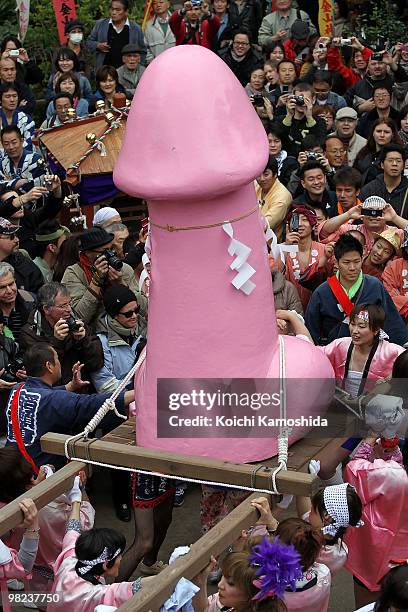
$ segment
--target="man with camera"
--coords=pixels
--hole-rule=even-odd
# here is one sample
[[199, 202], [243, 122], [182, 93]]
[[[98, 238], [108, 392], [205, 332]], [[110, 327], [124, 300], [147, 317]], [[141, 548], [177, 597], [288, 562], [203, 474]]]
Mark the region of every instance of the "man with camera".
[[176, 45], [195, 44], [212, 49], [217, 32], [221, 24], [217, 16], [210, 12], [209, 5], [201, 0], [187, 0], [184, 4], [183, 8], [173, 13], [168, 21], [176, 40]]
[[102, 303], [104, 290], [114, 284], [123, 284], [133, 291], [137, 297], [138, 303], [141, 307], [142, 316], [146, 314], [147, 308], [147, 302], [145, 297], [138, 289], [134, 273], [131, 267], [120, 260], [115, 251], [110, 248], [114, 239], [114, 235], [99, 227], [95, 227], [83, 232], [80, 237], [80, 253], [79, 262], [66, 268], [62, 281], [70, 293], [73, 307], [82, 321], [93, 327], [103, 310]]
[[353, 106], [360, 115], [365, 112], [369, 112], [375, 109], [375, 103], [373, 97], [373, 92], [375, 87], [381, 86], [391, 91], [395, 82], [399, 82], [406, 81], [408, 77], [404, 69], [399, 66], [391, 54], [386, 51], [381, 51], [371, 55], [368, 63], [366, 75], [346, 92], [344, 97], [349, 106]]
[[[62, 384], [66, 384], [72, 378], [72, 368], [77, 361], [84, 363], [83, 375], [87, 380], [90, 374], [103, 366], [103, 353], [101, 344], [97, 336], [90, 333], [89, 329], [73, 311], [71, 307], [71, 299], [68, 289], [58, 282], [51, 282], [44, 285], [37, 294], [37, 308], [30, 315], [27, 322], [21, 329], [19, 342], [21, 348], [25, 351], [31, 347], [42, 345], [50, 345], [56, 350], [61, 364], [61, 378]], [[83, 387], [80, 392], [89, 392], [89, 388]]]
[[0, 262], [5, 262], [11, 265], [15, 273], [15, 280], [17, 287], [32, 293], [36, 293], [43, 284], [43, 278], [41, 273], [37, 267], [27, 255], [19, 251], [19, 240], [17, 233], [20, 227], [1, 217], [0, 216]]
[[315, 119], [312, 114], [315, 97], [312, 86], [306, 83], [300, 83], [294, 87], [293, 95], [290, 96], [286, 104], [286, 115], [282, 122], [285, 138], [284, 147], [289, 155], [297, 156], [299, 152], [303, 140], [307, 135], [312, 134], [322, 143], [326, 135], [326, 124], [324, 120], [319, 117]]

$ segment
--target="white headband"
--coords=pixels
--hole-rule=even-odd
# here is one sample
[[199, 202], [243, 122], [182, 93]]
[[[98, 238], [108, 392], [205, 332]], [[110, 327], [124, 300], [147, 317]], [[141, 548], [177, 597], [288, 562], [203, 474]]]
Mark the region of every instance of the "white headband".
[[[345, 528], [349, 527], [349, 512], [347, 498], [347, 491], [348, 483], [342, 483], [344, 484], [325, 487], [323, 494], [325, 509], [334, 522], [322, 528], [322, 533], [330, 535], [334, 537], [341, 526]], [[359, 521], [356, 527], [361, 527], [364, 523]]]
[[81, 575], [85, 574], [93, 568], [97, 564], [112, 560], [120, 554], [121, 549], [117, 549], [113, 555], [109, 555], [108, 549], [106, 546], [99, 557], [93, 560], [78, 560], [85, 566], [78, 568], [78, 571]]

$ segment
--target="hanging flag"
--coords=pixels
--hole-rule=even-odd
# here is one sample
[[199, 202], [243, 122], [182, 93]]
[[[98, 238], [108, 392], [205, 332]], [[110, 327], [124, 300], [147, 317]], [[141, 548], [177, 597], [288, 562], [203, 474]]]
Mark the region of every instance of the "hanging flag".
[[29, 22], [30, 4], [30, 0], [16, 0], [16, 10], [19, 14], [19, 39], [23, 44], [28, 28]]
[[75, 0], [53, 0], [54, 11], [56, 18], [59, 37], [60, 43], [63, 44], [66, 42], [65, 27], [66, 23], [72, 20], [76, 19], [76, 11]]
[[334, 9], [334, 0], [319, 0], [319, 29], [321, 37], [329, 37], [333, 35]]

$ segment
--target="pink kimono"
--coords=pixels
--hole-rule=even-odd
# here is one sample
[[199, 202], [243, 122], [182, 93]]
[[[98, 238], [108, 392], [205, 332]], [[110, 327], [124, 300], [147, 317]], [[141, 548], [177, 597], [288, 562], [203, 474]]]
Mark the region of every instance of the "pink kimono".
[[[30, 590], [37, 592], [50, 592], [52, 584], [52, 567], [62, 550], [62, 545], [67, 521], [72, 507], [67, 503], [65, 495], [62, 495], [39, 510], [39, 517], [40, 537], [38, 551], [33, 571], [33, 576], [30, 582]], [[94, 524], [95, 510], [89, 502], [85, 501], [81, 503], [80, 518], [82, 530], [88, 530], [92, 528]], [[6, 543], [11, 547], [18, 549], [24, 532], [23, 528], [18, 528], [11, 531]]]
[[[381, 339], [371, 363], [368, 374], [368, 378], [373, 379], [380, 379], [388, 377], [391, 374], [394, 361], [405, 349], [398, 345]], [[318, 348], [323, 351], [332, 365], [335, 375], [336, 380], [341, 380], [344, 378], [346, 358], [351, 341], [351, 337], [345, 337], [336, 339], [326, 346], [319, 346]]]
[[317, 578], [317, 583], [309, 588], [301, 591], [294, 592], [286, 591], [283, 599], [287, 607], [288, 612], [327, 612], [329, 603], [331, 583], [331, 575], [328, 567], [320, 563], [315, 563], [312, 568], [304, 573], [304, 577], [308, 578], [308, 574], [315, 573]]
[[75, 554], [75, 544], [80, 534], [74, 530], [68, 530], [63, 541], [63, 549], [54, 565], [54, 581], [51, 593], [59, 594], [59, 601], [48, 605], [47, 612], [55, 612], [59, 611], [70, 612], [93, 612], [97, 605], [102, 604], [119, 607], [132, 597], [132, 582], [115, 583], [108, 585], [104, 584], [104, 578], [100, 578], [101, 584], [95, 585], [79, 577], [74, 569], [77, 561]]
[[300, 280], [307, 272], [309, 267], [317, 263], [324, 253], [324, 245], [314, 241], [311, 241], [311, 249], [308, 263], [305, 268], [301, 269], [297, 254], [287, 254], [285, 261], [286, 265], [286, 279], [293, 283], [298, 291], [304, 310], [305, 311], [311, 296], [312, 292], [300, 284]]
[[[317, 559], [317, 563], [322, 564], [328, 567], [332, 577], [343, 567], [347, 558], [348, 550], [347, 546], [339, 540], [338, 542], [332, 545], [324, 545], [321, 550]], [[307, 522], [309, 522], [310, 512], [306, 512], [301, 518]]]
[[27, 574], [22, 566], [18, 557], [18, 552], [14, 549], [7, 547], [0, 539], [0, 584], [2, 599], [2, 603], [4, 612], [10, 612], [11, 608], [8, 599], [7, 579], [15, 579], [24, 580], [31, 575]]
[[345, 537], [349, 550], [348, 558], [344, 566], [371, 591], [379, 591], [380, 587], [378, 583], [389, 570], [389, 561], [393, 559], [406, 558], [408, 547], [408, 476], [404, 467], [393, 461], [385, 461], [381, 459], [377, 459], [372, 462], [362, 459], [356, 459], [348, 463], [345, 472], [345, 480], [355, 487], [363, 505], [363, 517], [364, 525], [358, 529], [347, 530]]

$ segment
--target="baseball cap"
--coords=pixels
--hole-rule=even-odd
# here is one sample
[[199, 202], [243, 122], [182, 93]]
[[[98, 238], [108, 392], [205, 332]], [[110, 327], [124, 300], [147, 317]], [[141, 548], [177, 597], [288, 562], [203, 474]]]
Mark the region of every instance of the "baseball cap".
[[349, 118], [355, 120], [357, 120], [358, 116], [357, 112], [352, 108], [350, 107], [343, 107], [338, 110], [335, 117], [336, 120], [340, 119]]
[[307, 39], [310, 35], [310, 28], [308, 24], [308, 23], [301, 20], [296, 20], [293, 24], [291, 28], [291, 37], [296, 40]]

